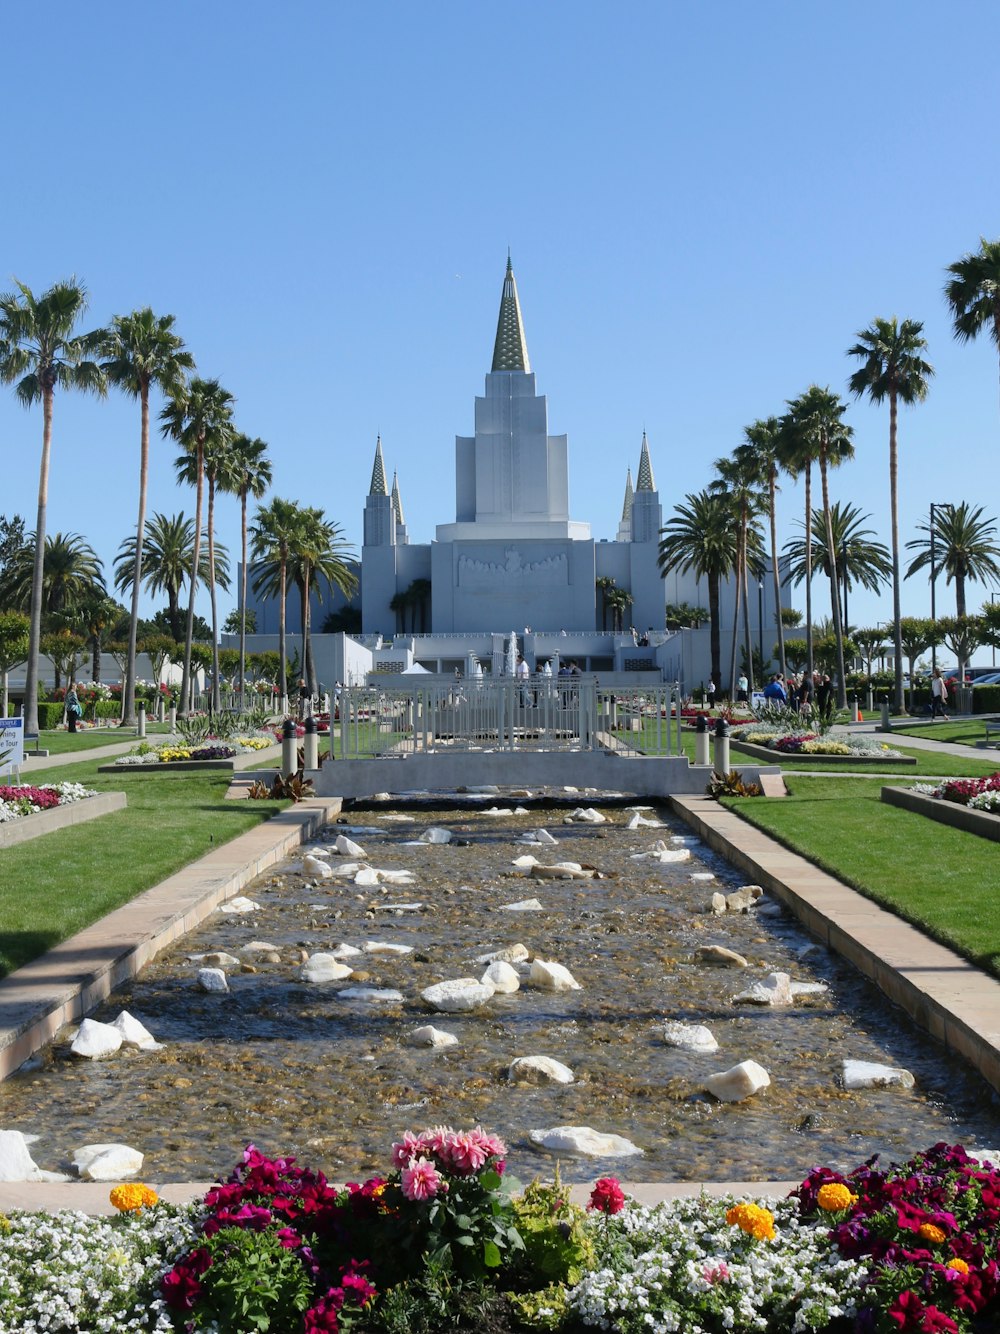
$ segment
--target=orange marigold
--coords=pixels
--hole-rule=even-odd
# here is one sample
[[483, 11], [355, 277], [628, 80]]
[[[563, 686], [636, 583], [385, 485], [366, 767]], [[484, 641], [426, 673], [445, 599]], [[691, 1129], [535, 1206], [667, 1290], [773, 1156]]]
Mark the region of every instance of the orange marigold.
[[137, 1211], [157, 1203], [159, 1198], [155, 1190], [145, 1185], [138, 1183], [128, 1183], [112, 1188], [109, 1198], [112, 1205], [121, 1212]]
[[817, 1200], [819, 1207], [825, 1211], [834, 1212], [844, 1210], [856, 1203], [858, 1198], [844, 1183], [827, 1183], [819, 1188]]
[[759, 1240], [772, 1240], [776, 1235], [773, 1215], [769, 1210], [751, 1203], [740, 1203], [727, 1210], [726, 1219], [728, 1224], [737, 1226], [745, 1232]]
[[923, 1223], [918, 1230], [918, 1235], [924, 1240], [939, 1244], [945, 1240], [946, 1233], [937, 1226], [931, 1223]]
[[945, 1262], [947, 1268], [963, 1275], [967, 1275], [970, 1271], [969, 1266], [964, 1260], [959, 1257], [951, 1257]]

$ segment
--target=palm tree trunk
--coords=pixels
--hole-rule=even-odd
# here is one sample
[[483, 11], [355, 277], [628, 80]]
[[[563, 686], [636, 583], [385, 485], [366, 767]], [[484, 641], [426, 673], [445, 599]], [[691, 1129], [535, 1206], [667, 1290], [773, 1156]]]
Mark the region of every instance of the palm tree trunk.
[[193, 632], [193, 624], [200, 556], [201, 523], [203, 490], [203, 442], [200, 438], [197, 443], [196, 464], [196, 509], [188, 610], [187, 617], [181, 687], [181, 714], [186, 717], [191, 711], [191, 692], [192, 676], [191, 667]]
[[772, 570], [775, 602], [774, 600], [776, 625], [778, 640], [780, 670], [783, 684], [787, 679], [784, 640], [784, 630], [781, 615], [781, 586], [777, 555], [776, 520], [776, 469], [772, 467], [769, 480], [770, 498], [770, 522]]
[[708, 580], [710, 639], [711, 679], [721, 687], [721, 637], [720, 614], [720, 579], [718, 575], [709, 573]]
[[894, 692], [894, 710], [900, 714], [904, 709], [903, 689], [903, 669], [900, 618], [901, 614], [899, 537], [898, 526], [898, 463], [897, 440], [897, 394], [890, 390], [890, 421], [889, 438], [891, 533], [893, 595]]
[[135, 694], [137, 638], [142, 567], [142, 556], [148, 483], [149, 431], [149, 384], [143, 379], [140, 392], [141, 412], [140, 472], [139, 501], [131, 602], [127, 664], [123, 689], [124, 707], [123, 726], [136, 726]]
[[38, 503], [35, 533], [35, 546], [30, 608], [29, 640], [23, 709], [24, 733], [31, 735], [38, 733], [38, 707], [39, 657], [40, 646], [48, 479], [50, 460], [53, 411], [53, 392], [50, 386], [43, 389], [43, 446], [39, 477]]
[[92, 680], [95, 684], [100, 682], [100, 670], [101, 648], [99, 636], [95, 634], [92, 637], [92, 665], [91, 670], [92, 676]]
[[179, 595], [179, 589], [171, 586], [167, 588], [168, 602], [168, 617], [171, 627], [171, 634], [176, 644], [180, 642], [182, 638], [180, 620]]
[[279, 558], [279, 679], [278, 683], [279, 705], [287, 693], [287, 656], [286, 633], [287, 569], [287, 553], [282, 549]]
[[748, 552], [748, 522], [745, 510], [742, 519], [743, 571], [742, 575], [743, 583], [742, 595], [743, 603], [744, 634], [747, 665], [748, 688], [752, 692], [754, 685], [754, 675], [752, 657], [752, 641], [749, 614]]
[[239, 604], [240, 624], [239, 689], [240, 693], [240, 708], [245, 708], [246, 624], [247, 563], [247, 491], [244, 486], [240, 491], [241, 501], [241, 574]]
[[214, 521], [215, 482], [215, 472], [209, 475], [207, 527], [212, 639], [212, 677], [211, 708], [214, 713], [221, 711], [221, 690], [219, 662], [217, 600], [215, 572]]
[[807, 462], [805, 474], [805, 564], [806, 624], [807, 662], [806, 669], [811, 683], [814, 673], [811, 578], [812, 570], [812, 543], [811, 462]]
[[[740, 533], [737, 544], [737, 556], [735, 574], [735, 596], [733, 616], [733, 627], [728, 692], [728, 696], [731, 701], [735, 699], [735, 692], [737, 649], [739, 634], [739, 620], [741, 605], [742, 581], [742, 537]], [[721, 682], [717, 682], [719, 696], [723, 695]]]
[[825, 449], [820, 457], [821, 482], [827, 550], [830, 574], [831, 598], [831, 608], [833, 616], [837, 658], [837, 689], [838, 707], [846, 709], [847, 703], [845, 665], [844, 656], [844, 635], [840, 604], [840, 595], [836, 556], [828, 488], [828, 462]]

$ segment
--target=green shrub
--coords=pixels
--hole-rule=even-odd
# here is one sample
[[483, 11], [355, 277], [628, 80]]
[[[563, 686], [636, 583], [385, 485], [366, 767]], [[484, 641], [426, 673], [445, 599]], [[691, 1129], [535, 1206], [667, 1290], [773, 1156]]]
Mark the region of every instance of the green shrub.
[[119, 700], [110, 699], [108, 700], [100, 700], [94, 701], [92, 716], [96, 719], [102, 719], [119, 718], [121, 715], [121, 704]]
[[1000, 712], [1000, 684], [973, 686], [973, 712]]
[[63, 722], [64, 708], [63, 702], [39, 702], [37, 707], [38, 711], [38, 721], [40, 730], [53, 730]]

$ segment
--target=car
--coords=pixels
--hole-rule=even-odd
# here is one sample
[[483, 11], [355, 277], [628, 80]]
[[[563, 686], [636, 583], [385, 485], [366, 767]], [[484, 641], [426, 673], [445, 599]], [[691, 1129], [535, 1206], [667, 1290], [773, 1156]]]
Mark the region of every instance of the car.
[[998, 671], [979, 676], [973, 682], [973, 686], [986, 685], [991, 685], [1000, 684], [1000, 671]]

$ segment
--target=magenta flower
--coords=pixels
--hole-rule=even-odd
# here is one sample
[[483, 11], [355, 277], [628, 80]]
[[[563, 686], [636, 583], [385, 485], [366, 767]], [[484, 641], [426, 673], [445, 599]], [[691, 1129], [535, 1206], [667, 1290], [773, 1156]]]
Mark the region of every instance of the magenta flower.
[[424, 1157], [411, 1159], [409, 1165], [401, 1171], [401, 1187], [404, 1197], [412, 1201], [424, 1201], [432, 1198], [447, 1189], [447, 1184], [432, 1162]]
[[597, 1180], [591, 1194], [587, 1208], [610, 1215], [618, 1213], [625, 1206], [625, 1196], [617, 1179], [612, 1177], [605, 1177]]

